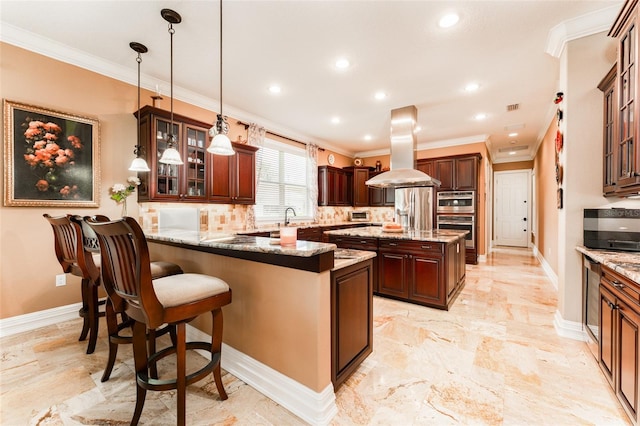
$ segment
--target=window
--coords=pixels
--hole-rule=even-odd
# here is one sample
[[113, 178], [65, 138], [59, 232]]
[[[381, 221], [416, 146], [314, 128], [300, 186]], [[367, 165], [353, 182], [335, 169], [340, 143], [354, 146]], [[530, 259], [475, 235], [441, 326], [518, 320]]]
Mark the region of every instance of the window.
[[308, 199], [307, 176], [307, 162], [305, 150], [300, 148], [271, 140], [265, 139], [264, 145], [256, 154], [256, 162], [258, 178], [258, 184], [256, 196], [255, 215], [258, 221], [283, 222], [285, 209], [290, 206], [295, 210], [297, 219], [309, 219], [311, 215], [311, 207]]

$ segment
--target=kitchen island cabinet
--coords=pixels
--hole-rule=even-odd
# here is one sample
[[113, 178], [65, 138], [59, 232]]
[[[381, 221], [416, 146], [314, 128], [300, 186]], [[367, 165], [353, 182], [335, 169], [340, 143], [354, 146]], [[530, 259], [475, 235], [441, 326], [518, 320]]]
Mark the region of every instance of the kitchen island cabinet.
[[330, 241], [340, 247], [359, 248], [377, 251], [377, 287], [374, 287], [374, 292], [379, 295], [436, 308], [448, 310], [463, 286], [466, 278], [465, 265], [464, 231], [420, 231], [397, 233], [384, 233], [381, 227], [364, 227], [326, 232]]

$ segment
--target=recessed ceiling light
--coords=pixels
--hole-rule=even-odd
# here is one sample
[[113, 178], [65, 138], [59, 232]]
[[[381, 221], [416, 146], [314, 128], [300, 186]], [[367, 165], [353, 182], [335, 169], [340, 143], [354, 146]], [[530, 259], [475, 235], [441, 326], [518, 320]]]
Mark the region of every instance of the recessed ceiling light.
[[418, 125], [418, 127], [417, 125], [414, 129], [414, 133], [420, 132], [422, 129], [422, 127]]
[[350, 65], [350, 61], [345, 58], [340, 58], [342, 59], [338, 59], [335, 63], [336, 68], [341, 69], [345, 69], [349, 67]]
[[516, 151], [511, 151], [510, 150], [509, 155], [515, 155], [516, 153]]
[[369, 141], [373, 140], [372, 139], [372, 136], [367, 134], [367, 135], [364, 136], [364, 140]]
[[479, 121], [483, 120], [487, 118], [487, 115], [483, 113], [479, 113], [474, 116], [474, 119]]
[[508, 136], [510, 137], [514, 137], [518, 136], [518, 133], [516, 132], [511, 132], [513, 133], [509, 133]]
[[478, 90], [480, 86], [479, 85], [478, 83], [473, 82], [466, 85], [464, 90], [468, 92], [473, 92]]
[[375, 96], [375, 99], [380, 100], [382, 100], [386, 98], [387, 96], [387, 94], [381, 91], [377, 92], [376, 92], [374, 96]]
[[269, 88], [269, 92], [273, 94], [279, 94], [281, 91], [281, 87], [277, 85], [271, 85]]
[[459, 20], [459, 15], [456, 13], [451, 13], [444, 15], [439, 21], [439, 26], [442, 28], [449, 28], [457, 24]]
[[337, 117], [332, 117], [331, 121], [333, 124], [337, 124], [340, 123], [340, 118], [336, 116]]

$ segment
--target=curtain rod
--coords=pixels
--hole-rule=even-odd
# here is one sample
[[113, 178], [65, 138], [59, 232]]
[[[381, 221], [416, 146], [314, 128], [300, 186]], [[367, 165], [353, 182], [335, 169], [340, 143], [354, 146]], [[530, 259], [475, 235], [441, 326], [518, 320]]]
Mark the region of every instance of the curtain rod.
[[[266, 133], [285, 139], [302, 145], [307, 146], [308, 144], [304, 142], [299, 141], [286, 136], [281, 135], [277, 133], [267, 130], [265, 130]], [[237, 121], [237, 123], [244, 126], [246, 131], [246, 129], [251, 125], [241, 121]], [[318, 151], [325, 151], [325, 149], [320, 147], [318, 147]]]

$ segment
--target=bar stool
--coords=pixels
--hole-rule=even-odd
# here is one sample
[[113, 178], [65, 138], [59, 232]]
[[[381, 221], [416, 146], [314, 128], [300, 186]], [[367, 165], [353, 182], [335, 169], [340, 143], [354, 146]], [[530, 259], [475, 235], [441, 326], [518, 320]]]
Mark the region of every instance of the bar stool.
[[[76, 238], [80, 243], [77, 252], [77, 259], [84, 276], [88, 277], [96, 283], [100, 283], [100, 268], [101, 260], [98, 240], [93, 230], [86, 222], [86, 218], [75, 215], [68, 215], [76, 234]], [[132, 336], [123, 334], [123, 330], [131, 328], [134, 322], [123, 313], [120, 314], [120, 320], [118, 320], [118, 314], [114, 311], [112, 303], [107, 298], [104, 312], [97, 314], [101, 316], [105, 316], [107, 324], [109, 351], [107, 363], [101, 381], [104, 382], [108, 380], [115, 364], [119, 344], [132, 344]], [[182, 268], [178, 264], [162, 261], [153, 261], [151, 265], [151, 274], [153, 279], [183, 273]], [[155, 348], [155, 339], [167, 333], [172, 331], [172, 339], [175, 340], [175, 328], [167, 326], [157, 330], [148, 330], [148, 341], [151, 348]], [[95, 219], [101, 221], [109, 221], [109, 218], [103, 215], [95, 215]]]
[[[186, 423], [186, 386], [200, 380], [212, 372], [221, 400], [228, 398], [221, 380], [220, 362], [223, 325], [221, 308], [231, 302], [231, 291], [227, 283], [218, 278], [201, 274], [188, 273], [155, 279], [151, 277], [148, 246], [140, 225], [132, 217], [125, 217], [119, 220], [103, 222], [93, 219], [87, 221], [98, 236], [102, 259], [102, 280], [116, 312], [124, 312], [134, 320], [133, 336], [134, 361], [136, 372], [136, 404], [131, 424], [137, 425], [144, 405], [147, 390], [177, 390], [177, 417], [179, 426]], [[146, 330], [156, 329], [165, 323], [176, 326], [177, 344], [149, 354], [146, 343]], [[186, 342], [186, 323], [204, 313], [210, 313], [212, 317], [211, 342]], [[150, 372], [150, 367], [158, 361], [172, 354], [176, 355], [176, 377], [169, 379], [156, 379]], [[203, 349], [211, 353], [211, 361], [198, 370], [187, 375], [186, 366], [187, 350]]]

